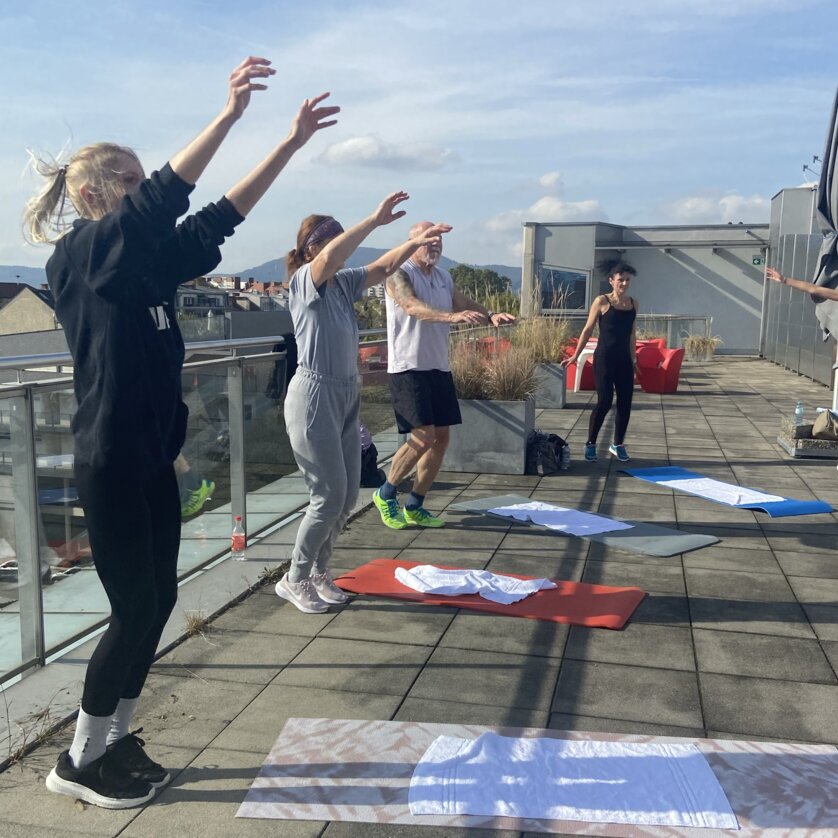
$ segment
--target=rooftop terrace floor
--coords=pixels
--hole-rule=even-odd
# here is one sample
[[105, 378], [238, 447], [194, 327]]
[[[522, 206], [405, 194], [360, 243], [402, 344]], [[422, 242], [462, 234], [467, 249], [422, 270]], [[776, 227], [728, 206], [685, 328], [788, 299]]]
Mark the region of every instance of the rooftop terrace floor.
[[[344, 570], [382, 556], [615, 585], [637, 585], [649, 593], [623, 632], [582, 628], [360, 597], [326, 615], [303, 615], [264, 586], [213, 621], [204, 635], [190, 638], [154, 664], [138, 713], [150, 753], [173, 772], [173, 782], [145, 809], [109, 813], [45, 791], [43, 779], [71, 738], [69, 729], [53, 737], [0, 776], [0, 821], [3, 835], [201, 836], [272, 835], [334, 838], [460, 834], [461, 830], [365, 824], [234, 819], [236, 810], [286, 720], [293, 716], [421, 721], [838, 744], [838, 516], [829, 514], [772, 520], [762, 513], [726, 507], [627, 477], [607, 457], [592, 465], [580, 460], [591, 393], [579, 393], [565, 410], [539, 412], [537, 426], [569, 437], [575, 458], [569, 471], [550, 477], [442, 473], [427, 503], [448, 522], [444, 530], [386, 530], [371, 507], [359, 513], [339, 539], [333, 567]], [[799, 498], [820, 498], [838, 507], [838, 475], [833, 461], [789, 459], [775, 442], [780, 418], [801, 398], [809, 411], [830, 401], [829, 391], [765, 361], [721, 358], [706, 366], [685, 366], [679, 394], [660, 396], [637, 392], [627, 444], [635, 467], [675, 464], [735, 483]], [[510, 492], [593, 511], [718, 535], [721, 543], [673, 558], [648, 557], [452, 510], [455, 501]], [[268, 559], [272, 549], [269, 535], [258, 547]], [[519, 833], [469, 830], [470, 835], [514, 835]]]

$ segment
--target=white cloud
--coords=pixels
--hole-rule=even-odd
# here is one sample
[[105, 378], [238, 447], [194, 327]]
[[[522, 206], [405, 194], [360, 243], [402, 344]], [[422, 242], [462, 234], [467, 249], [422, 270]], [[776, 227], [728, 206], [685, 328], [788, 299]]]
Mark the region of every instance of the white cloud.
[[736, 222], [742, 221], [748, 223], [767, 222], [770, 215], [770, 200], [759, 195], [745, 196], [737, 194], [728, 194], [721, 196], [689, 196], [673, 202], [665, 207], [665, 212], [671, 221], [680, 224], [706, 224]]
[[388, 143], [373, 135], [366, 135], [347, 139], [330, 145], [317, 159], [328, 164], [338, 166], [359, 166], [417, 170], [438, 169], [457, 158], [452, 151], [430, 144], [414, 143], [400, 144]]
[[538, 179], [539, 185], [544, 189], [559, 195], [563, 193], [564, 187], [561, 174], [559, 171], [552, 171], [544, 174]]
[[526, 221], [545, 222], [594, 221], [604, 221], [606, 217], [598, 200], [589, 200], [574, 202], [564, 201], [552, 196], [543, 196], [526, 209], [517, 209], [501, 213], [489, 219], [485, 225], [490, 232], [507, 232], [519, 229], [522, 223]]

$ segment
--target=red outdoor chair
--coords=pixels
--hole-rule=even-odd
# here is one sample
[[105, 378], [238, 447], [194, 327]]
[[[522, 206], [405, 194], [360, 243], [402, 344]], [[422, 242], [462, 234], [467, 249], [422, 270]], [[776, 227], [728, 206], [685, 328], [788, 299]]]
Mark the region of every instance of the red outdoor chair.
[[639, 371], [638, 380], [644, 392], [655, 393], [676, 393], [677, 389], [684, 352], [683, 348], [673, 349], [660, 349], [655, 345], [647, 345], [637, 348], [637, 359]]

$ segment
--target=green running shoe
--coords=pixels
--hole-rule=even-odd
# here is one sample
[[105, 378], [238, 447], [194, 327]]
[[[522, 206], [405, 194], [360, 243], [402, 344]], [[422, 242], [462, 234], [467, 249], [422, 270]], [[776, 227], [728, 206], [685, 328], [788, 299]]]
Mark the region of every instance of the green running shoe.
[[445, 526], [445, 521], [431, 514], [423, 506], [412, 509], [404, 508], [403, 515], [406, 524], [416, 526], [432, 528], [439, 528]]
[[407, 524], [400, 508], [398, 501], [394, 499], [386, 500], [380, 497], [380, 490], [376, 489], [372, 496], [373, 501], [380, 514], [382, 522], [389, 528], [399, 530], [405, 528]]
[[211, 497], [216, 487], [215, 483], [204, 479], [199, 487], [189, 492], [182, 498], [181, 505], [181, 515], [182, 519], [187, 519], [199, 513], [205, 504]]

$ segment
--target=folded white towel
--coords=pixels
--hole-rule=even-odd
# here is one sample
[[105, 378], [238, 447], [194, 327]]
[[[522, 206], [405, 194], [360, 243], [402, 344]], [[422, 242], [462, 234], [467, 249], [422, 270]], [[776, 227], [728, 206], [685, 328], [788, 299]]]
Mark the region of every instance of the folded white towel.
[[665, 481], [660, 481], [658, 485], [666, 486], [725, 504], [735, 506], [747, 504], [782, 502], [785, 498], [732, 484], [708, 478], [688, 478]]
[[434, 741], [417, 764], [409, 788], [409, 806], [413, 815], [453, 815], [503, 816], [608, 823], [679, 826], [737, 830], [739, 825], [723, 790], [702, 753], [692, 744], [649, 744], [542, 738], [510, 738], [487, 732], [475, 740], [441, 736]]
[[556, 588], [556, 584], [546, 578], [526, 580], [496, 574], [483, 570], [455, 569], [442, 569], [432, 565], [419, 565], [411, 569], [399, 568], [395, 569], [395, 578], [402, 584], [414, 590], [424, 593], [455, 596], [463, 594], [477, 594], [490, 601], [502, 604], [512, 604], [542, 589]]
[[490, 513], [512, 518], [516, 520], [527, 521], [555, 530], [578, 536], [585, 536], [633, 528], [632, 524], [599, 515], [536, 501], [488, 509]]

